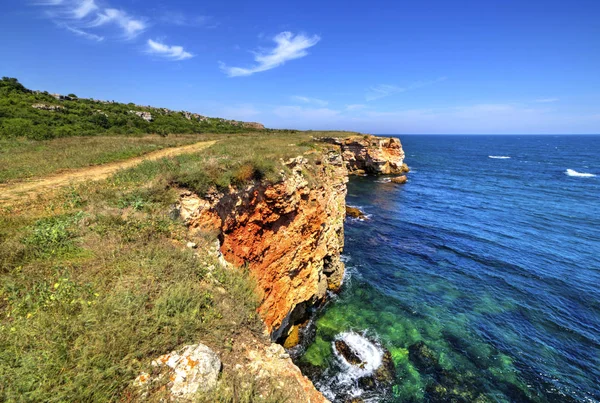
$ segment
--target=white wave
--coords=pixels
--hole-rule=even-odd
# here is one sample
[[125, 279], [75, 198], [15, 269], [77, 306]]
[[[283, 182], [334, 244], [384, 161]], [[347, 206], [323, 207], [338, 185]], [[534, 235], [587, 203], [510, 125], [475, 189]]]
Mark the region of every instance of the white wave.
[[512, 157], [508, 156], [488, 156], [489, 158], [496, 159], [509, 159]]
[[597, 175], [589, 173], [581, 173], [571, 169], [567, 169], [565, 173], [566, 175], [574, 177], [596, 177]]
[[[335, 355], [338, 369], [334, 375], [318, 383], [317, 387], [326, 397], [332, 401], [336, 401], [338, 396], [339, 391], [343, 390], [345, 395], [355, 398], [363, 395], [364, 391], [358, 384], [358, 380], [363, 377], [371, 375], [382, 365], [384, 352], [382, 348], [362, 335], [351, 331], [339, 333], [335, 339], [344, 341], [352, 350], [364, 364], [362, 367], [350, 364], [337, 350], [335, 346], [335, 340], [332, 344], [332, 349]], [[377, 401], [379, 400], [365, 399], [364, 402]]]

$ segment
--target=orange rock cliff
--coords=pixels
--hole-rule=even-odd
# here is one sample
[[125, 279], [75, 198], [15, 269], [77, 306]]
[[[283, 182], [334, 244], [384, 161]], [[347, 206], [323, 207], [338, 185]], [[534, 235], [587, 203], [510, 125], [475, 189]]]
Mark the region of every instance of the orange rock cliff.
[[356, 136], [345, 139], [326, 138], [321, 141], [336, 145], [318, 157], [316, 163], [310, 164], [305, 156], [300, 156], [284, 163], [287, 167], [285, 178], [276, 184], [255, 183], [243, 189], [231, 189], [225, 194], [214, 192], [203, 199], [189, 192], [182, 194], [179, 207], [180, 214], [192, 229], [216, 230], [219, 234], [220, 249], [226, 261], [238, 266], [246, 265], [257, 281], [262, 300], [259, 312], [273, 340], [283, 341], [295, 326], [306, 321], [312, 309], [325, 302], [328, 291], [338, 291], [343, 280], [344, 266], [340, 259], [344, 244], [345, 197], [349, 171], [363, 170], [375, 174], [393, 174], [401, 171], [404, 155], [400, 141], [394, 138], [385, 139], [373, 136]]

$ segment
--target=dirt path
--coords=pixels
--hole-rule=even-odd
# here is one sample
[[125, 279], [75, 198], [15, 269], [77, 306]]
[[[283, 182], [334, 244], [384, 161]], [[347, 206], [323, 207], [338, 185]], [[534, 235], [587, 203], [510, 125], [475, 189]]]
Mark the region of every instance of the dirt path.
[[185, 146], [169, 148], [152, 152], [144, 155], [123, 161], [111, 163], [74, 170], [44, 177], [37, 179], [5, 185], [0, 185], [0, 204], [10, 204], [24, 198], [30, 198], [38, 194], [69, 185], [90, 180], [100, 180], [105, 179], [120, 170], [132, 167], [144, 161], [150, 161], [199, 151], [213, 145], [217, 141], [209, 141], [207, 142], [201, 142]]

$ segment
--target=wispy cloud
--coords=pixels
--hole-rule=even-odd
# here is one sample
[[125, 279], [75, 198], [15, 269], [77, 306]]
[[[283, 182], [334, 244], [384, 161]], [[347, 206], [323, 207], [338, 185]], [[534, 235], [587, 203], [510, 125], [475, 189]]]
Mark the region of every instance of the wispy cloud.
[[97, 12], [95, 20], [89, 23], [88, 27], [99, 27], [112, 24], [118, 26], [122, 31], [126, 39], [133, 39], [148, 28], [148, 24], [142, 19], [132, 17], [122, 10], [111, 8], [106, 8], [101, 12]]
[[291, 97], [292, 101], [308, 104], [311, 104], [323, 107], [327, 106], [330, 102], [321, 99], [302, 96], [293, 96]]
[[288, 61], [304, 57], [308, 54], [307, 49], [315, 45], [320, 41], [320, 37], [316, 35], [310, 37], [303, 34], [299, 34], [295, 35], [290, 32], [282, 32], [273, 38], [276, 45], [272, 50], [255, 52], [255, 59], [256, 65], [248, 68], [236, 67], [229, 67], [221, 62], [221, 68], [229, 77], [243, 76], [247, 76], [272, 69], [282, 65]]
[[79, 36], [83, 37], [89, 40], [100, 42], [106, 39], [102, 36], [90, 33], [83, 30], [66, 25], [64, 25], [64, 28]]
[[549, 98], [543, 98], [535, 100], [536, 103], [552, 103], [560, 101], [558, 100], [560, 99], [555, 97], [551, 97]]
[[369, 102], [373, 101], [390, 96], [396, 94], [424, 87], [438, 83], [446, 80], [448, 77], [440, 77], [436, 79], [428, 81], [422, 81], [416, 82], [404, 87], [394, 85], [382, 84], [370, 87], [367, 91], [365, 98]]
[[148, 28], [148, 24], [146, 20], [142, 18], [132, 16], [120, 9], [104, 7], [100, 7], [95, 0], [47, 0], [33, 3], [35, 5], [45, 7], [49, 17], [55, 21], [58, 25], [66, 27], [70, 31], [85, 38], [96, 41], [104, 37], [97, 34], [88, 32], [87, 30], [96, 28], [113, 26], [118, 28], [125, 39], [133, 39]]
[[149, 39], [147, 42], [147, 53], [155, 55], [174, 61], [179, 61], [189, 59], [195, 56], [188, 52], [181, 46], [170, 46], [160, 42]]
[[98, 9], [98, 7], [94, 0], [82, 0], [75, 4], [73, 10], [72, 9], [73, 18], [77, 19], [81, 19], [86, 17], [91, 13]]

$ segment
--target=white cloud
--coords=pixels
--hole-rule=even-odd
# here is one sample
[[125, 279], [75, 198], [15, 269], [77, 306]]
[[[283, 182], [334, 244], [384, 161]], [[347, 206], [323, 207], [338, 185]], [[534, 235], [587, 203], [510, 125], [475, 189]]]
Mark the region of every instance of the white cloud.
[[184, 50], [183, 46], [170, 46], [160, 42], [149, 39], [147, 42], [147, 53], [163, 57], [170, 60], [177, 61], [189, 59], [195, 56], [194, 55]]
[[128, 39], [132, 39], [147, 29], [148, 25], [144, 20], [129, 16], [125, 11], [112, 8], [106, 8], [101, 12], [97, 12], [95, 20], [89, 23], [89, 27], [98, 27], [110, 24], [114, 24], [121, 28], [125, 37]]
[[35, 5], [42, 6], [49, 8], [47, 15], [51, 18], [59, 25], [63, 26], [68, 25], [68, 29], [72, 32], [80, 36], [93, 40], [98, 41], [101, 36], [83, 30], [85, 29], [113, 26], [118, 28], [126, 39], [130, 39], [134, 38], [148, 28], [147, 22], [143, 19], [138, 17], [134, 17], [122, 10], [111, 8], [103, 8], [98, 5], [95, 0], [47, 0], [34, 3]]
[[80, 19], [84, 18], [94, 11], [98, 9], [98, 6], [96, 5], [94, 0], [81, 0], [78, 4], [74, 4], [74, 8], [72, 11], [73, 18]]
[[367, 91], [365, 98], [369, 102], [373, 101], [393, 95], [398, 93], [402, 93], [411, 90], [424, 87], [438, 83], [446, 80], [446, 77], [440, 77], [436, 79], [429, 81], [423, 81], [415, 82], [405, 87], [401, 87], [394, 85], [382, 84], [370, 87]]
[[64, 27], [68, 30], [74, 33], [79, 36], [83, 37], [87, 39], [95, 41], [100, 42], [104, 40], [104, 37], [99, 35], [92, 34], [82, 30], [66, 25]]
[[254, 60], [258, 63], [251, 68], [233, 67], [229, 67], [221, 62], [221, 68], [229, 77], [244, 76], [248, 76], [258, 72], [266, 71], [282, 65], [288, 61], [304, 57], [308, 54], [307, 49], [315, 45], [320, 41], [320, 37], [317, 35], [310, 37], [300, 34], [295, 35], [290, 32], [282, 32], [273, 38], [276, 44], [272, 50], [264, 52], [256, 52]]
[[559, 98], [553, 97], [549, 98], [543, 98], [535, 100], [536, 103], [551, 103], [558, 102], [559, 100]]
[[299, 102], [307, 104], [312, 104], [323, 107], [327, 106], [330, 102], [316, 98], [312, 98], [303, 96], [293, 96], [291, 97], [292, 101], [294, 101]]

